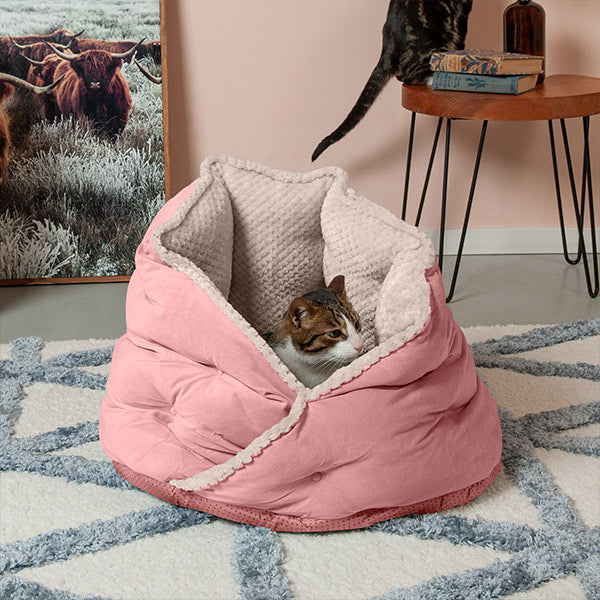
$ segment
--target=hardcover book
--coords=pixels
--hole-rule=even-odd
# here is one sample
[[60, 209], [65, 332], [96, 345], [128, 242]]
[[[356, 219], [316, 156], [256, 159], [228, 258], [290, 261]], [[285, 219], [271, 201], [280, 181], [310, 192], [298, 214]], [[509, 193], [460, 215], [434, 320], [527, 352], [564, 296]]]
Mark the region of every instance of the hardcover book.
[[489, 50], [466, 49], [466, 50], [443, 52], [435, 52], [430, 59], [430, 67], [435, 72], [440, 71], [460, 73], [470, 73], [484, 75], [504, 75], [531, 74], [541, 72], [543, 64], [543, 57], [530, 55]]
[[436, 71], [433, 76], [432, 89], [459, 91], [510, 94], [520, 94], [535, 88], [537, 80], [537, 74], [526, 75], [500, 76], [481, 75], [465, 73], [459, 73]]

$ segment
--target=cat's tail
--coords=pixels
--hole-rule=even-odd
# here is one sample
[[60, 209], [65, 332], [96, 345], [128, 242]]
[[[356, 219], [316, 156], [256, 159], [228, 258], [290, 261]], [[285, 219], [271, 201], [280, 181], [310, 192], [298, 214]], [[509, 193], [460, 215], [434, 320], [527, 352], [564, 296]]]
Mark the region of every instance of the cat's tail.
[[340, 126], [321, 141], [313, 152], [311, 159], [314, 162], [328, 147], [341, 139], [348, 133], [361, 121], [380, 93], [392, 76], [391, 70], [386, 67], [384, 57], [382, 56], [372, 72], [356, 103]]

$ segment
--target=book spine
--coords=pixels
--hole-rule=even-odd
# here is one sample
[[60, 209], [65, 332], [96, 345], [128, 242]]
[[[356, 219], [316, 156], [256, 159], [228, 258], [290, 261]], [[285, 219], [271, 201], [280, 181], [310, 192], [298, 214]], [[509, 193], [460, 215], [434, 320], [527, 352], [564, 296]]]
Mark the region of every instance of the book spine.
[[515, 94], [519, 93], [518, 87], [520, 76], [515, 76], [495, 77], [437, 71], [433, 76], [432, 88], [435, 89], [461, 91], [475, 92], [496, 93]]
[[500, 67], [500, 61], [476, 55], [454, 55], [450, 54], [436, 53], [431, 57], [430, 64], [431, 69], [435, 72], [440, 71], [445, 72], [468, 73], [487, 75], [497, 75]]

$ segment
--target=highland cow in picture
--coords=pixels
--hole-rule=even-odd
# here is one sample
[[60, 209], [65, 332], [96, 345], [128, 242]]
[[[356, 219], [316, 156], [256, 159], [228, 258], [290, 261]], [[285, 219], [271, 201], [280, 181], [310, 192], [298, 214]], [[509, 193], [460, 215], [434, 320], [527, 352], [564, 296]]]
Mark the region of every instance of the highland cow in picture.
[[127, 54], [130, 49], [137, 45], [136, 53], [125, 56], [124, 61], [129, 63], [134, 56], [138, 59], [146, 57], [151, 58], [154, 63], [160, 65], [161, 63], [161, 46], [159, 41], [144, 42], [126, 41], [109, 41], [86, 38], [78, 38], [75, 43], [75, 47], [71, 46], [72, 52], [82, 52], [88, 50], [104, 50], [111, 53], [120, 53]]
[[28, 91], [37, 94], [46, 94], [60, 83], [61, 79], [58, 79], [49, 86], [41, 87], [33, 85], [12, 75], [0, 72], [0, 180], [1, 180], [7, 168], [10, 157], [11, 135], [9, 118], [2, 103], [13, 95], [15, 85]]
[[138, 48], [139, 44], [135, 45], [126, 52], [117, 54], [101, 50], [88, 50], [77, 54], [59, 51], [48, 43], [56, 55], [48, 55], [43, 61], [32, 64], [28, 77], [31, 84], [43, 86], [52, 84], [58, 80], [63, 79], [51, 95], [42, 100], [44, 117], [49, 120], [72, 115], [77, 119], [89, 119], [100, 132], [112, 139], [121, 133], [126, 126], [132, 105], [132, 101], [128, 85], [121, 72], [122, 60], [132, 56]]
[[39, 0], [2, 0], [0, 27], [0, 285], [53, 281], [78, 282], [101, 280], [126, 281], [133, 271], [135, 253], [153, 217], [165, 202], [165, 175], [163, 129], [160, 3], [164, 0], [54, 0], [40, 4]]
[[0, 79], [0, 180], [1, 180], [8, 165], [10, 145], [10, 132], [8, 118], [2, 102], [13, 94], [13, 87]]
[[[72, 48], [77, 35], [65, 29], [61, 29], [46, 35], [34, 35], [20, 36], [0, 35], [0, 72], [11, 74], [25, 79], [29, 68], [29, 64], [26, 59], [25, 55], [37, 60], [42, 60], [51, 50], [41, 42], [47, 41], [63, 49]], [[32, 53], [31, 49], [35, 46], [38, 49]]]

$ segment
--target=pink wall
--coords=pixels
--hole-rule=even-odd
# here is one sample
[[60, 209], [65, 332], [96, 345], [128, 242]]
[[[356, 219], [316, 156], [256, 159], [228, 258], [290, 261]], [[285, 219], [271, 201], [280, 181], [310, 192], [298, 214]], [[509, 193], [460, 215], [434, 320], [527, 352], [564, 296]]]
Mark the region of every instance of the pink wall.
[[[381, 32], [389, 0], [165, 0], [168, 53], [172, 183], [174, 193], [195, 178], [200, 161], [208, 154], [223, 152], [286, 170], [307, 171], [315, 166], [338, 165], [349, 173], [350, 185], [370, 199], [399, 214], [401, 204], [410, 114], [401, 107], [401, 84], [391, 81], [360, 125], [345, 138], [325, 152], [313, 166], [309, 158], [318, 141], [338, 125], [354, 103], [380, 54]], [[490, 123], [471, 224], [477, 228], [538, 228], [557, 227], [557, 219], [546, 122]], [[570, 73], [600, 77], [600, 0], [539, 0], [546, 10], [547, 74]], [[454, 123], [447, 227], [460, 228], [479, 132], [479, 123], [462, 121]], [[511, 0], [475, 0], [469, 23], [468, 47], [502, 48], [502, 12]], [[428, 117], [417, 118], [417, 139], [414, 158], [411, 219], [425, 168], [436, 119]], [[432, 177], [431, 197], [420, 225], [425, 228], [438, 227], [440, 176]], [[600, 116], [592, 119], [595, 198], [600, 198]], [[568, 122], [575, 148], [579, 148], [581, 124], [579, 120]], [[441, 151], [436, 164], [441, 168]]]

